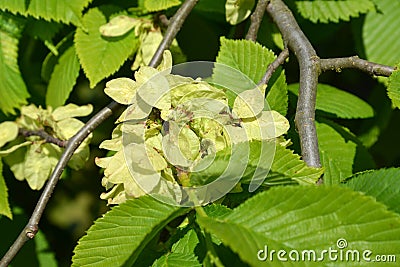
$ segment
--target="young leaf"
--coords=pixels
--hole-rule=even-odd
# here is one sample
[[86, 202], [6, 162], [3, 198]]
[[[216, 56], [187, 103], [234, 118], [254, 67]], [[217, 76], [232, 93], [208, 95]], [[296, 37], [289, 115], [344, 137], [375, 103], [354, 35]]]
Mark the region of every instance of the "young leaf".
[[226, 19], [230, 24], [234, 25], [238, 24], [243, 21], [251, 14], [251, 10], [252, 10], [255, 3], [255, 0], [227, 0], [225, 5], [226, 13]]
[[5, 122], [0, 123], [0, 148], [6, 144], [7, 143], [13, 140], [17, 137], [18, 133], [18, 125], [14, 122], [9, 121], [5, 121]]
[[125, 15], [121, 15], [111, 19], [107, 24], [100, 26], [99, 30], [103, 36], [110, 37], [116, 37], [124, 35], [136, 26], [140, 25], [140, 19], [134, 18]]
[[93, 106], [90, 104], [81, 106], [77, 106], [76, 104], [71, 103], [67, 104], [67, 105], [56, 108], [52, 113], [52, 118], [56, 121], [60, 121], [69, 118], [86, 116], [90, 114], [93, 110]]
[[396, 168], [373, 170], [360, 173], [354, 175], [345, 181], [344, 186], [348, 187], [356, 191], [364, 192], [367, 195], [375, 197], [379, 202], [381, 202], [387, 206], [392, 210], [400, 214], [400, 205], [399, 207], [400, 199], [400, 169]]
[[[316, 105], [316, 109], [327, 113], [332, 114], [339, 118], [349, 119], [362, 118], [369, 118], [374, 116], [374, 111], [372, 107], [367, 103], [361, 99], [354, 95], [349, 93], [326, 84], [319, 83], [318, 85]], [[290, 84], [288, 87], [289, 91], [298, 96], [298, 84]]]
[[3, 175], [3, 165], [1, 157], [0, 159], [0, 215], [4, 215], [10, 219], [12, 219], [12, 213], [9, 205], [8, 198], [8, 191]]
[[318, 140], [319, 145], [322, 164], [325, 169], [324, 180], [325, 184], [338, 184], [346, 178], [352, 175], [353, 171], [353, 163], [355, 158], [357, 145], [352, 141], [344, 139], [337, 131], [327, 124], [323, 123], [316, 123], [317, 128]]
[[[287, 252], [280, 255], [290, 262], [297, 255], [291, 252], [295, 249], [298, 253], [297, 260], [305, 252], [313, 250], [315, 254], [311, 253], [308, 262], [316, 262], [318, 257], [318, 266], [329, 265], [331, 262], [325, 251], [331, 249], [345, 253], [349, 250], [357, 250], [361, 261], [363, 251], [368, 250], [372, 251], [371, 260], [376, 255], [391, 255], [400, 256], [400, 216], [388, 211], [386, 207], [372, 198], [342, 187], [311, 187], [294, 186], [290, 187], [275, 187], [248, 200], [222, 219], [198, 216], [197, 221], [206, 231], [214, 235], [239, 255], [242, 260], [253, 266], [271, 266], [274, 262], [284, 264], [275, 254], [271, 256], [270, 251], [283, 250]], [[343, 243], [347, 244], [347, 247], [342, 247]], [[302, 266], [308, 266], [305, 261]]]
[[36, 190], [40, 190], [44, 185], [56, 164], [57, 164], [59, 155], [60, 153], [56, 147], [51, 144], [46, 144], [42, 145], [38, 144], [32, 144], [29, 148], [26, 154], [24, 164], [24, 177], [27, 181], [31, 189]]
[[14, 109], [28, 103], [26, 100], [29, 96], [26, 86], [19, 70], [18, 61], [18, 45], [21, 32], [23, 30], [24, 24], [21, 20], [14, 17], [4, 12], [0, 12], [0, 40], [1, 38], [0, 47], [0, 81], [2, 85], [0, 88], [0, 109], [5, 113], [15, 114]]
[[138, 40], [135, 35], [134, 30], [123, 36], [114, 38], [103, 38], [98, 28], [107, 22], [104, 14], [97, 8], [92, 8], [83, 16], [83, 24], [87, 31], [87, 32], [80, 28], [76, 29], [75, 40], [75, 45], [76, 51], [83, 69], [90, 82], [90, 87], [93, 88], [98, 82], [114, 73], [137, 48]]
[[159, 11], [167, 9], [171, 7], [176, 6], [181, 4], [181, 1], [179, 0], [144, 0], [144, 8], [151, 12]]
[[[396, 27], [400, 22], [400, 1], [384, 0], [374, 1], [377, 6], [377, 11], [368, 13], [365, 18], [362, 29], [362, 33], [363, 47], [368, 60], [379, 63], [393, 66], [399, 62], [400, 62], [400, 54], [397, 48], [400, 46], [400, 34]], [[376, 40], [386, 40], [383, 42]]]
[[48, 20], [60, 21], [67, 24], [72, 23], [76, 25], [80, 26], [80, 22], [81, 16], [83, 9], [93, 0], [56, 0], [58, 1], [50, 0], [32, 0], [28, 1], [20, 0], [15, 1], [13, 0], [0, 0], [0, 9], [4, 9], [8, 10], [13, 13], [19, 13], [25, 16], [30, 15], [36, 18], [42, 18]]
[[395, 107], [400, 108], [400, 64], [398, 64], [397, 67], [397, 69], [393, 72], [389, 78], [389, 84], [387, 90], [388, 95], [392, 102]]
[[46, 94], [46, 105], [55, 108], [63, 105], [68, 98], [74, 86], [79, 75], [80, 65], [76, 53], [74, 46], [71, 46], [60, 56], [58, 64], [55, 67], [51, 76], [48, 86]]
[[323, 23], [334, 22], [339, 22], [339, 20], [349, 21], [351, 17], [357, 17], [361, 14], [366, 13], [370, 11], [374, 11], [375, 7], [374, 2], [370, 0], [342, 0], [336, 1], [316, 0], [311, 1], [295, 1], [298, 10], [301, 15], [305, 18], [310, 20], [315, 23], [319, 21]]
[[75, 248], [71, 266], [120, 266], [124, 264], [131, 266], [135, 261], [146, 245], [167, 224], [175, 218], [187, 212], [187, 209], [183, 209], [179, 207], [170, 205], [168, 199], [163, 203], [150, 196], [144, 196], [140, 198], [131, 200], [115, 207], [101, 218], [96, 221], [92, 227], [88, 230], [87, 235], [81, 238]]

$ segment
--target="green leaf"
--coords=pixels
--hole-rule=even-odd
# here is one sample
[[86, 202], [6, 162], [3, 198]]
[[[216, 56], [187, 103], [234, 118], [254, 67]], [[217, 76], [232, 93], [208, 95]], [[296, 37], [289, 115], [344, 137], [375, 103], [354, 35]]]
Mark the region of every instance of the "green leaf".
[[387, 90], [388, 95], [392, 102], [395, 107], [400, 108], [400, 64], [398, 64], [397, 67], [397, 69], [393, 72], [389, 78], [389, 84]]
[[351, 177], [345, 182], [344, 186], [351, 188], [355, 191], [359, 191], [364, 193], [367, 195], [375, 197], [379, 202], [381, 202], [387, 206], [392, 210], [400, 214], [400, 205], [399, 207], [400, 199], [400, 169], [396, 168], [391, 168], [387, 169], [373, 170], [364, 172], [356, 174]]
[[202, 266], [198, 261], [194, 254], [179, 253], [172, 253], [164, 255], [155, 261], [152, 266], [155, 267], [163, 267], [161, 266], [170, 267], [186, 267], [184, 266], [191, 267], [198, 267]]
[[[400, 216], [388, 211], [386, 207], [372, 198], [342, 187], [311, 187], [293, 186], [291, 187], [275, 187], [248, 200], [222, 219], [197, 216], [197, 222], [207, 231], [219, 238], [223, 244], [231, 248], [244, 261], [253, 266], [286, 266], [293, 262], [289, 257], [295, 255], [292, 250], [298, 251], [301, 260], [303, 251], [315, 250], [316, 255], [314, 261], [297, 261], [295, 266], [308, 266], [319, 258], [317, 266], [330, 266], [332, 262], [326, 253], [328, 249], [342, 251], [358, 251], [362, 264], [366, 264], [362, 257], [363, 251], [368, 250], [372, 251], [371, 260], [376, 255], [400, 255]], [[287, 251], [283, 256], [289, 263], [279, 261], [276, 253], [270, 258], [272, 250], [276, 252], [280, 250]], [[334, 266], [346, 266], [350, 262], [342, 261], [335, 261]], [[338, 244], [342, 244], [343, 239], [347, 242], [347, 247], [339, 249]], [[267, 246], [268, 252], [263, 253]], [[264, 256], [269, 256], [263, 261]]]
[[[229, 40], [221, 37], [221, 47], [216, 60], [220, 64], [216, 64], [213, 70], [212, 82], [216, 84], [224, 87], [234, 92], [234, 95], [228, 91], [229, 103], [232, 105], [236, 95], [246, 90], [253, 89], [263, 76], [267, 68], [276, 58], [273, 52], [257, 43], [246, 40]], [[287, 109], [287, 91], [284, 71], [278, 71], [269, 82], [267, 90], [268, 92], [267, 98], [270, 108], [279, 112], [285, 116]]]
[[291, 179], [301, 184], [315, 184], [323, 172], [323, 168], [316, 168], [308, 167], [305, 162], [301, 160], [300, 156], [296, 154], [291, 150], [284, 147], [280, 145], [276, 145], [276, 149], [273, 162], [269, 173], [266, 181], [271, 183], [271, 184], [275, 181], [286, 181]]
[[3, 175], [3, 165], [1, 157], [0, 159], [0, 215], [4, 215], [10, 219], [12, 219], [12, 213], [9, 205], [8, 198], [8, 191]]
[[151, 12], [164, 10], [174, 6], [180, 5], [182, 1], [178, 0], [144, 0], [144, 6], [147, 10]]
[[14, 140], [18, 135], [18, 125], [14, 122], [9, 121], [5, 121], [5, 122], [0, 123], [0, 148], [6, 144], [7, 143]]
[[174, 253], [191, 254], [195, 255], [194, 254], [196, 247], [199, 242], [196, 232], [194, 229], [190, 229], [185, 235], [172, 246], [171, 251]]
[[87, 31], [87, 32], [80, 28], [76, 29], [75, 40], [75, 45], [76, 51], [83, 69], [90, 82], [90, 87], [93, 88], [98, 82], [116, 72], [119, 68], [126, 60], [137, 48], [138, 44], [138, 40], [135, 35], [134, 30], [121, 37], [109, 38], [102, 37], [99, 28], [107, 22], [104, 14], [97, 8], [92, 8], [83, 16], [83, 24]]
[[375, 1], [377, 8], [377, 12], [371, 12], [366, 15], [362, 30], [362, 38], [366, 56], [368, 60], [379, 63], [393, 66], [399, 62], [400, 62], [400, 51], [396, 48], [400, 46], [400, 32], [396, 29], [400, 22], [400, 1], [384, 0]]
[[316, 123], [319, 147], [320, 149], [320, 155], [322, 164], [325, 169], [324, 179], [324, 183], [329, 185], [338, 184], [348, 177], [352, 175], [353, 171], [353, 163], [355, 158], [357, 145], [353, 141], [347, 140], [340, 135], [336, 130], [327, 124], [323, 123]]
[[36, 18], [42, 18], [46, 20], [51, 20], [64, 22], [65, 24], [72, 23], [76, 25], [80, 25], [81, 16], [84, 9], [93, 0], [29, 0], [31, 1], [19, 0], [15, 1], [13, 0], [0, 0], [0, 9], [9, 11], [13, 13], [17, 13], [21, 14], [25, 16], [30, 15]]
[[150, 196], [145, 196], [140, 198], [128, 201], [120, 205], [115, 207], [101, 218], [96, 221], [92, 227], [88, 230], [87, 235], [81, 238], [75, 248], [71, 266], [120, 266], [124, 264], [129, 265], [133, 264], [146, 245], [163, 227], [173, 219], [185, 213], [187, 210], [179, 207], [160, 202]]
[[226, 15], [226, 19], [230, 24], [234, 25], [238, 24], [246, 19], [250, 15], [255, 3], [255, 0], [227, 0], [225, 5]]
[[[319, 83], [318, 86], [317, 92], [316, 109], [333, 115], [339, 118], [349, 119], [362, 118], [369, 118], [374, 116], [374, 111], [372, 107], [367, 103], [361, 99], [354, 95], [349, 93], [326, 84]], [[288, 87], [289, 91], [297, 95], [298, 95], [299, 84], [290, 84]]]
[[79, 75], [80, 65], [73, 45], [60, 56], [58, 64], [55, 67], [51, 76], [47, 90], [46, 95], [46, 105], [54, 108], [63, 105], [68, 98], [74, 86]]
[[339, 22], [339, 20], [349, 21], [351, 17], [357, 17], [362, 14], [375, 10], [375, 6], [373, 1], [369, 0], [315, 0], [311, 1], [295, 1], [296, 5], [299, 12], [303, 17], [310, 20], [315, 23], [319, 21], [323, 23], [334, 22]]
[[288, 92], [287, 88], [285, 72], [280, 67], [274, 74], [271, 78], [268, 84], [266, 100], [268, 104], [270, 109], [279, 112], [281, 115], [286, 116], [288, 108]]
[[0, 88], [0, 109], [5, 113], [15, 114], [15, 108], [18, 108], [23, 105], [28, 104], [26, 100], [29, 96], [26, 86], [20, 72], [18, 64], [18, 45], [21, 32], [24, 26], [21, 20], [14, 17], [4, 12], [0, 12], [0, 80], [2, 85]]
[[[257, 43], [247, 40], [230, 40], [222, 37], [220, 50], [216, 59], [217, 64], [216, 65], [213, 72], [213, 82], [233, 90], [233, 88], [239, 87], [241, 91], [234, 91], [239, 93], [245, 90], [253, 89], [263, 76], [269, 64], [274, 61], [275, 57], [273, 52]], [[238, 77], [238, 71], [229, 71], [229, 67], [239, 71], [242, 73], [242, 77]], [[226, 65], [228, 66], [223, 66], [222, 64]]]

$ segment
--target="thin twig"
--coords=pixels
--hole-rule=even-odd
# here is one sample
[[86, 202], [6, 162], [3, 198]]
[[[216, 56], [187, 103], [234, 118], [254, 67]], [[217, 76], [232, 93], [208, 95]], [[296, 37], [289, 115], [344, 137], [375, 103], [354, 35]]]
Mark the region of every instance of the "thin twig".
[[257, 5], [252, 15], [251, 16], [251, 23], [246, 36], [245, 38], [248, 40], [256, 41], [259, 28], [261, 24], [265, 11], [267, 5], [269, 1], [270, 0], [262, 0], [258, 1]]
[[299, 62], [300, 74], [299, 87], [299, 94], [295, 119], [296, 124], [299, 134], [303, 160], [310, 166], [315, 167], [321, 167], [315, 123], [315, 114], [316, 92], [320, 70], [319, 63], [319, 59], [312, 45], [300, 28], [292, 13], [282, 0], [271, 0], [267, 6], [266, 10], [273, 19], [280, 31], [284, 41], [288, 48], [293, 51]]
[[[38, 226], [40, 219], [49, 200], [65, 167], [75, 151], [88, 135], [92, 132], [105, 120], [112, 115], [113, 111], [120, 106], [117, 102], [113, 101], [111, 103], [96, 114], [71, 138], [69, 139], [64, 151], [59, 160], [45, 187], [28, 223], [19, 235], [7, 252], [0, 261], [0, 267], [7, 267], [9, 264], [26, 242], [30, 239], [34, 238], [38, 230]], [[158, 49], [150, 62], [149, 66], [156, 67], [162, 59], [163, 51], [169, 47], [179, 30], [187, 16], [197, 2], [197, 0], [187, 0], [181, 7], [174, 16]]]
[[38, 130], [36, 131], [19, 128], [18, 133], [24, 137], [37, 136], [41, 138], [47, 143], [51, 143], [56, 145], [60, 147], [66, 147], [67, 143], [67, 141], [58, 139], [58, 138], [52, 136], [43, 130]]
[[351, 57], [337, 58], [321, 59], [320, 62], [321, 71], [327, 71], [331, 70], [339, 72], [343, 69], [347, 68], [351, 68], [360, 70], [365, 72], [372, 76], [382, 76], [389, 77], [395, 69], [394, 67], [379, 64], [371, 62], [361, 59], [357, 56], [353, 56]]
[[268, 66], [266, 72], [258, 84], [259, 86], [264, 84], [268, 84], [268, 83], [270, 79], [274, 73], [279, 67], [279, 66], [283, 65], [285, 61], [289, 56], [289, 49], [287, 48], [281, 51], [281, 52], [275, 60], [269, 65]]
[[168, 28], [165, 33], [164, 37], [159, 46], [157, 50], [149, 64], [149, 66], [157, 66], [161, 61], [164, 50], [168, 48], [172, 43], [177, 34], [178, 33], [187, 17], [196, 4], [197, 4], [198, 0], [186, 0], [177, 11], [174, 16], [170, 19]]

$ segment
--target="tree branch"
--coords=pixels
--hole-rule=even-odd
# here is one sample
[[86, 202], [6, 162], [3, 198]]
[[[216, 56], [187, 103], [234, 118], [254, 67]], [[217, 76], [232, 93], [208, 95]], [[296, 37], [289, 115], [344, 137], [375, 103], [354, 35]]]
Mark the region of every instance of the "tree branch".
[[263, 18], [267, 4], [268, 4], [269, 0], [259, 0], [255, 9], [252, 15], [251, 16], [251, 24], [249, 28], [246, 36], [245, 39], [253, 41], [256, 41], [259, 28]]
[[[7, 252], [0, 261], [0, 267], [6, 267], [12, 260], [19, 251], [28, 240], [34, 238], [38, 230], [38, 225], [47, 204], [65, 167], [75, 151], [91, 132], [92, 132], [114, 112], [120, 105], [117, 102], [113, 101], [111, 103], [96, 114], [71, 138], [68, 141], [65, 149], [53, 171], [31, 216], [28, 223], [19, 235]], [[148, 66], [156, 67], [162, 59], [163, 51], [169, 47], [182, 25], [186, 18], [197, 2], [197, 0], [186, 0], [178, 10], [176, 14], [172, 17], [171, 22], [161, 43]]]
[[67, 143], [67, 141], [61, 140], [57, 138], [52, 136], [43, 130], [34, 131], [30, 130], [22, 129], [24, 128], [19, 128], [18, 133], [23, 136], [26, 137], [33, 136], [37, 136], [45, 140], [45, 142], [54, 144], [60, 147], [66, 147]]
[[310, 166], [315, 167], [321, 167], [315, 123], [315, 114], [316, 92], [318, 81], [318, 77], [320, 73], [319, 59], [313, 47], [298, 25], [292, 13], [282, 0], [271, 0], [267, 6], [266, 10], [273, 19], [281, 33], [284, 41], [288, 48], [293, 51], [299, 62], [300, 73], [299, 90], [299, 94], [295, 119], [296, 124], [299, 134], [303, 160]]
[[177, 34], [178, 33], [187, 17], [196, 4], [197, 4], [198, 0], [186, 0], [177, 11], [175, 15], [169, 20], [169, 25], [166, 31], [163, 39], [148, 66], [157, 66], [161, 61], [164, 50], [168, 48], [172, 43]]
[[289, 52], [288, 47], [281, 51], [281, 52], [278, 56], [268, 67], [265, 74], [259, 82], [258, 85], [268, 84], [268, 83], [274, 72], [278, 69], [280, 65], [283, 65], [285, 61], [289, 56]]
[[342, 70], [340, 69], [350, 68], [357, 69], [365, 72], [372, 76], [382, 76], [389, 77], [395, 69], [394, 67], [379, 64], [371, 62], [361, 59], [357, 56], [353, 56], [351, 57], [339, 58], [321, 59], [320, 62], [321, 71], [327, 71], [331, 70], [339, 72]]

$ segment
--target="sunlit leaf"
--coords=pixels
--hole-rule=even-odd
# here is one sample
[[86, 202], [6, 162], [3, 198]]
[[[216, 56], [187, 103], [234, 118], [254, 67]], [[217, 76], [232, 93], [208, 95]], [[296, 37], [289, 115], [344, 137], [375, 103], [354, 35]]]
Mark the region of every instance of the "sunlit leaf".
[[5, 181], [3, 175], [3, 163], [1, 157], [0, 159], [0, 215], [4, 215], [9, 218], [12, 219], [12, 213], [9, 205], [8, 196], [8, 189], [5, 183]]
[[23, 29], [24, 25], [23, 21], [3, 12], [0, 12], [0, 80], [2, 85], [0, 88], [0, 109], [5, 113], [15, 114], [15, 109], [27, 103], [26, 99], [30, 96], [20, 72], [18, 64], [18, 47], [20, 35]]
[[75, 40], [75, 46], [78, 57], [84, 71], [90, 81], [90, 87], [93, 88], [98, 82], [116, 72], [125, 61], [137, 48], [138, 41], [133, 30], [124, 36], [113, 38], [104, 38], [99, 31], [99, 26], [106, 24], [106, 16], [97, 8], [92, 8], [83, 16], [83, 24], [87, 31], [80, 28], [76, 29]]
[[344, 186], [348, 187], [356, 191], [359, 191], [371, 196], [375, 197], [379, 202], [381, 202], [387, 206], [392, 210], [400, 214], [400, 207], [398, 204], [400, 201], [400, 169], [396, 168], [391, 168], [389, 169], [383, 169], [367, 171], [356, 174], [352, 176], [347, 180], [345, 182]]
[[17, 137], [18, 133], [18, 127], [16, 123], [14, 122], [9, 121], [5, 121], [5, 122], [0, 123], [0, 148], [6, 144], [7, 143], [13, 140]]
[[21, 143], [17, 145], [15, 145], [5, 150], [1, 150], [0, 152], [0, 156], [7, 156], [20, 148], [26, 146], [30, 145], [33, 142], [29, 141], [28, 141]]
[[284, 147], [280, 145], [276, 145], [276, 149], [270, 172], [269, 171], [268, 176], [266, 182], [283, 181], [290, 179], [294, 180], [300, 184], [306, 185], [315, 184], [321, 176], [323, 172], [323, 168], [316, 168], [308, 167], [306, 163], [301, 160], [300, 156], [296, 154], [291, 150]]
[[243, 126], [245, 127], [247, 134], [250, 139], [263, 140], [275, 138], [280, 136], [286, 133], [290, 127], [289, 122], [286, 118], [275, 111], [262, 111], [258, 117], [250, 119], [243, 120]]
[[374, 11], [375, 9], [374, 1], [368, 0], [341, 0], [337, 1], [333, 0], [314, 0], [312, 1], [295, 1], [298, 10], [301, 15], [305, 18], [310, 20], [315, 23], [320, 22], [324, 23], [333, 22], [339, 22], [339, 20], [349, 21], [351, 17], [357, 17], [361, 14], [366, 13], [370, 11]]
[[76, 104], [71, 103], [57, 108], [52, 112], [52, 116], [55, 121], [60, 121], [68, 118], [86, 116], [90, 114], [93, 110], [93, 106], [90, 104], [81, 106], [77, 106]]
[[180, 5], [182, 1], [178, 0], [144, 0], [144, 6], [147, 10], [151, 12], [164, 10], [174, 6]]
[[135, 81], [129, 78], [116, 78], [106, 83], [106, 87], [103, 91], [114, 100], [119, 103], [124, 105], [131, 104], [135, 96], [138, 86]]
[[79, 75], [80, 65], [73, 45], [60, 56], [58, 64], [55, 66], [49, 82], [46, 94], [46, 102], [47, 106], [51, 106], [54, 108], [63, 105], [68, 98], [73, 89], [74, 86]]
[[[289, 263], [297, 258], [295, 266], [308, 266], [318, 258], [317, 266], [324, 266], [332, 263], [331, 259], [325, 254], [329, 248], [345, 252], [357, 250], [361, 261], [363, 251], [367, 250], [372, 251], [371, 259], [376, 255], [395, 255], [399, 258], [400, 242], [400, 215], [388, 211], [386, 207], [372, 198], [342, 187], [286, 186], [288, 187], [274, 187], [265, 192], [260, 193], [243, 203], [222, 219], [197, 216], [197, 222], [208, 232], [216, 236], [225, 245], [239, 255], [241, 259], [252, 266], [286, 266], [285, 262], [279, 261], [276, 254], [271, 258], [271, 251], [285, 250], [286, 254], [281, 254]], [[302, 251], [311, 251], [315, 251], [310, 256], [310, 261], [301, 262]], [[338, 262], [334, 266], [348, 266], [348, 261]], [[293, 254], [292, 250], [296, 250], [299, 254]], [[347, 243], [344, 247], [340, 247], [343, 243]]]
[[24, 166], [24, 177], [27, 181], [31, 189], [36, 190], [40, 190], [43, 186], [47, 180], [53, 169], [57, 163], [60, 152], [56, 150], [52, 144], [46, 144], [42, 145], [38, 144], [32, 144], [29, 148], [25, 157]]
[[[400, 1], [385, 0], [373, 1], [377, 6], [377, 10], [374, 12], [370, 12], [366, 15], [363, 23], [362, 32], [363, 51], [364, 51], [368, 60], [382, 64], [393, 66], [400, 62], [400, 54], [398, 48], [400, 45], [400, 34], [396, 27], [400, 22]], [[383, 42], [378, 40], [386, 40]]]
[[140, 25], [140, 20], [136, 18], [132, 18], [125, 15], [121, 15], [111, 19], [107, 24], [102, 25], [99, 29], [102, 35], [108, 37], [114, 37], [121, 36], [125, 34], [135, 27], [139, 25]]
[[249, 118], [258, 116], [264, 108], [264, 98], [259, 88], [257, 86], [256, 88], [244, 91], [239, 94], [238, 95], [235, 100], [234, 103], [233, 107], [233, 111], [238, 117], [243, 118]]
[[252, 0], [227, 0], [225, 5], [226, 13], [226, 19], [230, 24], [235, 25], [241, 22], [247, 18], [251, 13], [251, 11], [256, 1]]
[[42, 18], [46, 20], [50, 20], [59, 21], [66, 23], [72, 23], [76, 25], [80, 25], [81, 14], [83, 10], [92, 0], [48, 0], [32, 0], [28, 1], [20, 0], [15, 1], [13, 0], [0, 0], [0, 8], [8, 10], [13, 13], [17, 13], [21, 14], [25, 16], [30, 15], [36, 18]]
[[387, 89], [387, 92], [389, 97], [392, 101], [393, 105], [398, 108], [400, 108], [400, 64], [398, 64], [396, 69], [389, 78], [389, 85]]
[[133, 265], [138, 256], [144, 248], [161, 229], [173, 219], [185, 213], [185, 209], [167, 204], [169, 202], [167, 198], [165, 203], [160, 202], [149, 196], [145, 196], [138, 199], [128, 201], [114, 208], [99, 219], [94, 224], [88, 231], [86, 236], [80, 239], [74, 251], [74, 255], [72, 259], [72, 266], [120, 266], [124, 264]]

